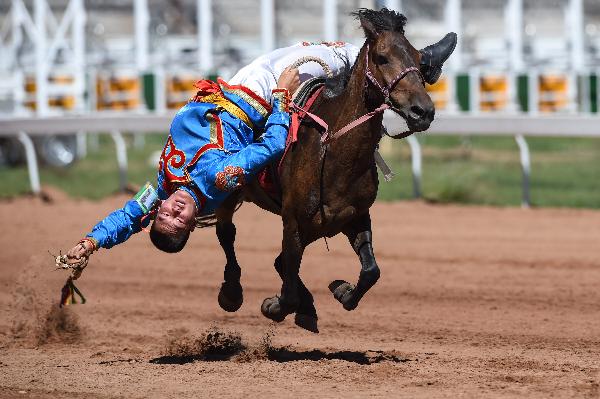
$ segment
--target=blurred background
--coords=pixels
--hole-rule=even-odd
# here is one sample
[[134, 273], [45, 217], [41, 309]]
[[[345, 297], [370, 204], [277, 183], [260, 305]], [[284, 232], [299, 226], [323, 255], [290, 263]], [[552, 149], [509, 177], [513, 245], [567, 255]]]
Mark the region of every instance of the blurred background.
[[[301, 2], [277, 0], [0, 0], [0, 197], [40, 191], [39, 183], [55, 186], [75, 196], [99, 198], [128, 187], [155, 180], [157, 152], [161, 150], [168, 132], [161, 127], [153, 134], [128, 132], [127, 126], [89, 133], [84, 126], [57, 136], [49, 129], [30, 136], [27, 122], [38, 118], [54, 125], [77, 116], [92, 115], [108, 119], [116, 115], [157, 115], [166, 120], [194, 94], [193, 82], [201, 78], [229, 77], [260, 54], [301, 41], [340, 40], [362, 45], [363, 34], [350, 12], [362, 7], [398, 9], [408, 17], [406, 36], [418, 49], [437, 41], [448, 31], [458, 32], [459, 44], [437, 85], [427, 87], [436, 104], [439, 125], [443, 125], [446, 116], [468, 128], [436, 134], [436, 130], [412, 136], [409, 140], [383, 139], [380, 149], [397, 176], [390, 182], [381, 181], [379, 199], [387, 200], [423, 198], [429, 201], [500, 205], [600, 207], [600, 140], [600, 118], [598, 114], [600, 55], [600, 0], [305, 0]], [[523, 121], [523, 133], [501, 127], [492, 133], [477, 130], [482, 118]], [[546, 120], [549, 127], [564, 126], [547, 138], [544, 134], [526, 135], [538, 120]]]

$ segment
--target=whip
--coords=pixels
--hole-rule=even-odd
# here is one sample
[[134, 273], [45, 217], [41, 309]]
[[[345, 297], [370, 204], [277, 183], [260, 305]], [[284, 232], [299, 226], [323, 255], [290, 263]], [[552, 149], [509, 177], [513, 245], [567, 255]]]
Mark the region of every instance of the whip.
[[72, 274], [68, 278], [61, 290], [60, 307], [72, 304], [78, 304], [76, 294], [80, 299], [80, 303], [83, 304], [87, 301], [81, 292], [75, 285], [73, 281], [79, 278], [87, 265], [89, 259], [86, 255], [75, 262], [69, 262], [67, 255], [60, 254], [57, 256], [50, 254], [54, 257], [57, 270], [70, 270]]

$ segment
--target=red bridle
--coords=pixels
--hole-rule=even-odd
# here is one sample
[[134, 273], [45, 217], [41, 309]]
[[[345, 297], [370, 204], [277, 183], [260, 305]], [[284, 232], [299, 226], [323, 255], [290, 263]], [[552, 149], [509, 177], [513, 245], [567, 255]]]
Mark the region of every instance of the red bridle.
[[[391, 108], [389, 97], [390, 93], [394, 88], [408, 73], [413, 72], [417, 73], [423, 85], [425, 85], [424, 80], [418, 68], [413, 66], [405, 68], [388, 85], [384, 86], [380, 84], [372, 73], [369, 67], [369, 58], [368, 56], [370, 48], [368, 43], [365, 53], [365, 74], [369, 81], [375, 85], [380, 90], [384, 97], [384, 102], [374, 110], [349, 123], [334, 133], [330, 134], [328, 124], [321, 118], [305, 109], [292, 102], [292, 107], [299, 111], [303, 112], [325, 129], [321, 137], [321, 144], [327, 144], [335, 140], [348, 132], [355, 127], [365, 122], [377, 114], [382, 113], [387, 109]], [[365, 82], [365, 91], [367, 87], [367, 79]]]

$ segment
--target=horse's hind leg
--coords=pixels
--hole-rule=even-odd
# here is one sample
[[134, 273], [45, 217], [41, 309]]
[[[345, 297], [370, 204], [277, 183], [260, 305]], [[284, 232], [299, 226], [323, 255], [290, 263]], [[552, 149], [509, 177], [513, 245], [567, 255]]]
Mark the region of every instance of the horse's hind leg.
[[292, 217], [287, 217], [283, 213], [283, 235], [282, 244], [281, 269], [282, 281], [281, 296], [270, 297], [265, 299], [261, 307], [261, 311], [264, 316], [274, 321], [279, 322], [283, 321], [287, 315], [296, 312], [300, 304], [299, 289], [298, 285], [299, 277], [299, 270], [305, 246], [302, 240], [297, 221]]
[[336, 280], [329, 285], [329, 288], [337, 300], [342, 303], [343, 307], [349, 311], [355, 309], [361, 299], [370, 288], [376, 283], [380, 276], [380, 271], [375, 259], [373, 251], [370, 214], [366, 213], [365, 215], [360, 216], [346, 228], [343, 232], [348, 238], [353, 248], [359, 257], [361, 264], [361, 269], [358, 282], [355, 287], [348, 283], [342, 280]]
[[[298, 277], [298, 292], [300, 300], [300, 303], [296, 312], [295, 319], [295, 324], [302, 328], [315, 333], [319, 333], [317, 324], [318, 318], [313, 297], [309, 290], [308, 290], [299, 276]], [[282, 279], [284, 279], [282, 261], [282, 253], [275, 259], [274, 266], [277, 272]]]
[[241, 269], [236, 258], [234, 246], [236, 232], [236, 228], [232, 221], [233, 214], [237, 205], [237, 196], [234, 194], [226, 200], [216, 212], [217, 219], [216, 232], [219, 242], [225, 253], [226, 259], [226, 263], [224, 271], [224, 281], [221, 286], [218, 296], [218, 302], [222, 309], [228, 312], [235, 312], [240, 308], [243, 302], [243, 290], [240, 283], [241, 273]]

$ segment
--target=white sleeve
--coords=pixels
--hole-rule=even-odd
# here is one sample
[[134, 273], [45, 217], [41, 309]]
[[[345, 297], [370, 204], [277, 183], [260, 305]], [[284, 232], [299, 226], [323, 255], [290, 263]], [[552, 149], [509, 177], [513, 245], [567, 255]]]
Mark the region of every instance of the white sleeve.
[[[244, 85], [266, 100], [271, 104], [271, 91], [277, 87], [277, 82], [284, 69], [299, 59], [305, 56], [312, 56], [320, 58], [328, 64], [334, 75], [340, 73], [345, 64], [346, 59], [352, 67], [361, 48], [348, 43], [341, 45], [331, 45], [313, 44], [304, 42], [275, 50], [256, 59], [251, 63], [244, 67], [229, 80], [229, 84], [236, 85]], [[324, 77], [325, 74], [321, 66], [313, 62], [309, 62], [300, 66], [299, 70], [301, 82], [313, 77]]]
[[277, 81], [272, 70], [262, 57], [244, 67], [230, 79], [228, 83], [232, 85], [244, 85], [271, 104], [271, 91], [277, 87]]

